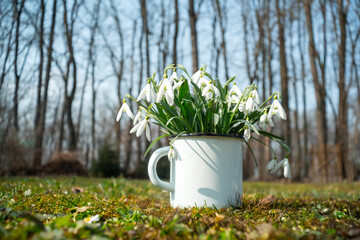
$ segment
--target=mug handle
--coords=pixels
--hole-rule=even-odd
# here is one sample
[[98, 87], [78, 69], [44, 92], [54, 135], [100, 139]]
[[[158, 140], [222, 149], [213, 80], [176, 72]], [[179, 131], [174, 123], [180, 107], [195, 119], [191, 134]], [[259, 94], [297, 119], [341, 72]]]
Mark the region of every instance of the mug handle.
[[153, 185], [157, 186], [165, 190], [170, 192], [174, 192], [174, 183], [162, 181], [158, 176], [156, 170], [157, 164], [161, 157], [166, 156], [167, 156], [168, 152], [169, 152], [170, 148], [168, 145], [167, 147], [163, 147], [154, 151], [149, 161], [148, 166], [148, 172], [150, 180], [151, 181]]

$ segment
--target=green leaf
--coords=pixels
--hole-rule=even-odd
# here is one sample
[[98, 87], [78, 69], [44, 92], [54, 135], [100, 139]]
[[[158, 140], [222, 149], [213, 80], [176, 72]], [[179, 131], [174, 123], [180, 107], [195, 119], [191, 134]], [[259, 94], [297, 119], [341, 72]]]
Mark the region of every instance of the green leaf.
[[162, 138], [165, 137], [169, 136], [169, 134], [166, 134], [162, 135], [155, 139], [149, 146], [146, 151], [144, 155], [144, 157], [146, 157], [148, 153], [154, 144]]
[[285, 140], [285, 139], [281, 137], [265, 131], [261, 131], [260, 129], [259, 133], [263, 135], [272, 139], [274, 139]]
[[258, 167], [258, 163], [254, 154], [253, 151], [250, 146], [247, 142], [248, 141], [244, 141], [251, 153], [255, 161], [256, 167]]

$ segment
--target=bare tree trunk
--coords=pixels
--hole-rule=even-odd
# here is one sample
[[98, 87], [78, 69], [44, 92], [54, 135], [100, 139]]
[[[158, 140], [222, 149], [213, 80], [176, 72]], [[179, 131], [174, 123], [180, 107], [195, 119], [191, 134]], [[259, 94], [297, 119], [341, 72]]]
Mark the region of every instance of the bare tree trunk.
[[285, 25], [284, 9], [280, 9], [279, 0], [276, 0], [276, 10], [277, 14], [278, 34], [279, 47], [280, 67], [281, 86], [282, 100], [282, 105], [284, 109], [287, 114], [288, 118], [285, 123], [285, 132], [282, 127], [283, 134], [286, 140], [285, 141], [288, 146], [291, 147], [291, 130], [290, 126], [291, 118], [289, 106], [288, 83], [288, 79], [286, 55], [285, 49], [286, 49], [285, 41], [284, 28], [285, 28], [284, 23]]
[[[135, 63], [134, 59], [135, 55], [135, 42], [137, 31], [136, 32], [137, 26], [137, 22], [138, 21], [134, 20], [133, 29], [133, 33], [131, 43], [131, 60], [130, 71], [131, 77], [130, 82], [131, 82], [129, 91], [132, 96], [133, 92], [133, 86], [135, 85], [134, 78], [134, 71]], [[130, 165], [133, 153], [133, 151], [132, 144], [134, 139], [134, 135], [133, 134], [129, 134], [126, 149], [126, 154], [125, 165], [124, 170], [126, 175], [130, 174]], [[133, 102], [132, 100], [131, 103], [131, 108], [134, 109]], [[131, 122], [129, 122], [131, 127]], [[131, 128], [128, 130], [130, 131]]]
[[194, 4], [194, 0], [189, 0], [189, 16], [190, 24], [191, 36], [192, 56], [192, 60], [193, 72], [195, 72], [199, 69], [198, 58], [198, 52], [197, 33], [196, 25], [197, 19], [197, 14], [195, 13]]
[[21, 15], [23, 11], [25, 0], [21, 0], [19, 8], [18, 5], [18, 1], [16, 0], [14, 3], [14, 7], [16, 23], [15, 38], [15, 42], [14, 63], [14, 68], [15, 84], [15, 88], [13, 102], [14, 106], [13, 107], [13, 114], [14, 116], [13, 123], [16, 134], [19, 130], [18, 115], [18, 105], [19, 101], [18, 96], [20, 80], [20, 74], [18, 70], [18, 61], [19, 47], [20, 29], [21, 19]]
[[223, 55], [225, 72], [226, 79], [229, 79], [228, 66], [227, 54], [226, 47], [226, 42], [225, 38], [226, 28], [225, 23], [227, 19], [226, 1], [224, 1], [224, 6], [222, 7], [219, 0], [215, 0], [215, 5], [216, 5], [215, 9], [219, 18], [219, 21], [221, 33], [221, 47]]
[[175, 0], [174, 3], [175, 12], [174, 21], [174, 27], [173, 44], [173, 64], [177, 65], [177, 43], [179, 28], [179, 13], [178, 0]]
[[[40, 16], [39, 38], [39, 45], [40, 59], [38, 71], [39, 76], [38, 77], [38, 82], [37, 95], [34, 126], [35, 130], [35, 152], [33, 162], [33, 166], [41, 166], [41, 156], [38, 155], [42, 153], [42, 143], [39, 142], [42, 141], [42, 137], [40, 136], [41, 132], [41, 127], [42, 127], [40, 123], [42, 103], [42, 96], [43, 76], [44, 48], [44, 28], [45, 8], [45, 4], [44, 0], [41, 0], [40, 6], [41, 18]], [[39, 157], [40, 157], [40, 162], [37, 162]]]
[[[12, 41], [12, 36], [15, 23], [16, 16], [17, 14], [14, 7], [13, 15], [11, 23], [11, 26], [9, 30], [9, 35], [7, 43], [6, 51], [3, 64], [2, 66], [2, 70], [0, 80], [0, 92], [1, 90], [5, 79], [6, 73], [6, 68], [7, 62], [9, 58], [10, 53], [12, 48], [11, 49]], [[16, 2], [12, 4], [14, 4], [17, 2], [15, 1]]]
[[303, 53], [304, 45], [303, 38], [302, 36], [306, 34], [301, 30], [303, 29], [303, 25], [301, 25], [303, 21], [303, 15], [301, 9], [301, 4], [299, 1], [298, 3], [297, 9], [299, 16], [297, 31], [298, 35], [297, 34], [298, 40], [298, 50], [300, 57], [300, 65], [302, 94], [303, 116], [303, 169], [304, 169], [302, 173], [304, 178], [308, 178], [309, 176], [310, 164], [309, 160], [308, 139], [308, 133], [307, 112], [307, 93], [305, 81], [306, 77], [304, 57], [304, 51]]
[[322, 180], [328, 181], [328, 170], [327, 147], [327, 132], [326, 109], [326, 100], [325, 102], [326, 93], [325, 86], [319, 81], [317, 65], [316, 64], [317, 52], [315, 47], [315, 43], [313, 33], [313, 29], [311, 9], [312, 2], [311, 0], [307, 0], [304, 4], [306, 20], [306, 24], [309, 38], [309, 54], [311, 67], [311, 71], [314, 85], [317, 104], [316, 113], [317, 130], [318, 130], [317, 136], [317, 140], [319, 147], [319, 152], [318, 157], [320, 164], [320, 171], [319, 175], [324, 179]]
[[345, 74], [346, 66], [346, 44], [347, 34], [346, 30], [347, 12], [349, 2], [347, 2], [347, 6], [344, 8], [343, 0], [338, 0], [337, 2], [339, 22], [340, 38], [340, 44], [338, 44], [339, 68], [339, 80], [338, 84], [339, 92], [338, 118], [338, 136], [337, 138], [339, 143], [338, 146], [338, 152], [337, 161], [341, 179], [345, 179], [350, 177], [347, 170], [348, 162], [348, 108], [347, 97], [348, 93], [346, 83], [346, 78]]
[[147, 10], [146, 1], [144, 0], [140, 0], [141, 10], [142, 19], [143, 33], [145, 34], [146, 52], [146, 69], [147, 77], [151, 76], [150, 75], [150, 55], [149, 36], [148, 22], [147, 15]]

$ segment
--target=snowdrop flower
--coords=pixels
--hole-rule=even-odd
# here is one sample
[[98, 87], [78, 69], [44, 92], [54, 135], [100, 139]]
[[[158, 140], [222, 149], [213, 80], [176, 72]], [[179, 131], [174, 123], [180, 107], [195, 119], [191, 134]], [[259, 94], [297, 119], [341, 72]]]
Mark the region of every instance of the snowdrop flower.
[[211, 80], [208, 85], [203, 89], [202, 96], [204, 96], [207, 101], [209, 101], [213, 99], [214, 97], [218, 97], [220, 94], [219, 90], [213, 85], [212, 86]]
[[240, 102], [239, 107], [238, 107], [240, 112], [244, 112], [246, 104], [246, 102]]
[[250, 94], [251, 95], [252, 95], [254, 99], [256, 104], [259, 105], [260, 105], [260, 98], [258, 93], [256, 89], [254, 90], [252, 90]]
[[267, 113], [266, 111], [263, 115], [262, 114], [259, 121], [259, 125], [263, 130], [267, 130], [269, 124], [272, 128], [274, 125], [274, 124], [272, 120]]
[[200, 77], [199, 82], [198, 80], [197, 85], [202, 91], [208, 84], [209, 86], [209, 83], [204, 77]]
[[150, 131], [149, 124], [149, 117], [148, 115], [145, 119], [135, 125], [130, 131], [130, 133], [132, 133], [136, 132], [136, 136], [138, 137], [141, 136], [145, 129], [146, 133], [146, 139], [147, 137], [148, 141], [151, 141]]
[[270, 160], [266, 166], [266, 169], [270, 171], [270, 173], [274, 173], [277, 169], [277, 162], [275, 157], [274, 159]]
[[256, 107], [256, 102], [255, 104], [254, 98], [251, 94], [250, 96], [247, 100], [245, 106], [245, 113], [248, 114], [254, 111], [255, 111]]
[[230, 108], [230, 105], [233, 103], [238, 103], [242, 95], [241, 91], [240, 90], [236, 85], [236, 83], [234, 83], [233, 86], [228, 93], [226, 97], [226, 101], [228, 102], [228, 108]]
[[191, 78], [192, 81], [196, 84], [197, 84], [200, 78], [202, 73], [201, 69], [200, 69], [196, 72], [195, 72]]
[[291, 174], [290, 165], [287, 157], [286, 156], [283, 160], [278, 163], [275, 171], [281, 167], [285, 168], [284, 169], [284, 176], [285, 178], [289, 178], [289, 179], [291, 178]]
[[100, 219], [99, 215], [95, 215], [95, 216], [88, 217], [84, 219], [84, 223], [85, 222], [89, 224], [91, 224], [91, 223], [99, 221]]
[[136, 113], [135, 118], [133, 124], [135, 125], [142, 120], [144, 116], [141, 111], [141, 109], [139, 109], [137, 115]]
[[287, 158], [286, 159], [286, 160], [283, 165], [284, 169], [284, 176], [285, 178], [289, 178], [289, 179], [291, 178], [291, 174], [290, 165]]
[[269, 115], [270, 119], [273, 115], [275, 115], [279, 117], [284, 120], [286, 120], [287, 119], [286, 114], [284, 110], [279, 101], [278, 102], [276, 95], [274, 98], [274, 101], [271, 106], [269, 111]]
[[169, 81], [172, 86], [174, 82], [174, 79], [179, 80], [178, 76], [177, 75], [176, 71], [173, 71], [172, 75], [170, 77]]
[[134, 119], [134, 116], [130, 108], [126, 102], [126, 100], [124, 97], [123, 104], [120, 109], [117, 115], [116, 120], [117, 121], [119, 121], [124, 111], [131, 119]]
[[155, 98], [156, 95], [152, 87], [151, 86], [150, 82], [149, 80], [144, 88], [143, 88], [138, 97], [137, 100], [138, 101], [142, 100], [144, 97], [149, 103], [151, 100], [151, 98]]
[[170, 146], [170, 149], [168, 153], [168, 160], [171, 161], [172, 159], [176, 160], [177, 156], [176, 152], [173, 148], [173, 146]]
[[184, 82], [184, 78], [181, 78], [179, 81], [174, 84], [173, 89], [174, 91], [175, 89], [179, 90], [181, 86]]
[[173, 88], [170, 83], [168, 79], [166, 78], [165, 77], [161, 84], [159, 90], [158, 95], [157, 93], [157, 98], [156, 102], [159, 103], [164, 95], [165, 95], [167, 103], [172, 106], [174, 102], [174, 95]]
[[24, 194], [26, 196], [30, 196], [32, 192], [31, 193], [31, 189], [29, 189], [25, 191]]
[[251, 131], [249, 126], [245, 125], [246, 127], [244, 133], [244, 137], [247, 142], [250, 138], [251, 136]]

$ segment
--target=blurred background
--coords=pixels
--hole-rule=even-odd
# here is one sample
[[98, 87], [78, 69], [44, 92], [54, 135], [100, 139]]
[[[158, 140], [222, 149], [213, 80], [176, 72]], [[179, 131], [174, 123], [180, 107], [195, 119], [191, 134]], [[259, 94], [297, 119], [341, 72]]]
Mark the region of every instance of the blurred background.
[[[165, 65], [181, 63], [192, 73], [205, 64], [209, 73], [224, 82], [236, 74], [236, 84], [242, 89], [255, 82], [263, 101], [272, 93], [279, 90], [282, 94], [281, 102], [288, 115], [288, 121], [276, 122], [272, 132], [286, 138], [286, 143], [293, 149], [289, 160], [292, 167], [292, 181], [326, 182], [359, 180], [360, 174], [360, 42], [360, 1], [332, 0], [255, 0], [196, 0], [180, 1], [176, 0], [132, 1], [110, 0], [0, 0], [0, 175], [41, 175], [122, 176], [132, 178], [147, 178], [146, 167], [148, 158], [143, 157], [149, 143], [144, 137], [138, 138], [129, 133], [133, 123], [124, 116], [119, 124], [114, 121], [123, 99], [128, 93], [136, 97], [145, 85], [147, 77], [156, 72], [156, 80], [161, 80]], [[265, 168], [267, 162], [274, 157], [271, 151], [261, 144], [252, 141], [251, 146], [259, 163], [257, 168], [248, 149], [244, 144], [244, 180], [277, 180], [282, 174], [270, 175]], [[168, 175], [168, 161], [162, 161], [158, 171], [164, 178]], [[275, 149], [278, 161], [285, 157], [280, 147], [274, 143], [264, 140]], [[154, 124], [151, 130], [153, 140], [162, 133]], [[154, 149], [168, 144], [168, 140], [164, 139], [155, 145]], [[131, 103], [133, 112], [137, 112], [137, 104]]]

